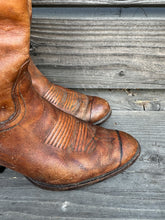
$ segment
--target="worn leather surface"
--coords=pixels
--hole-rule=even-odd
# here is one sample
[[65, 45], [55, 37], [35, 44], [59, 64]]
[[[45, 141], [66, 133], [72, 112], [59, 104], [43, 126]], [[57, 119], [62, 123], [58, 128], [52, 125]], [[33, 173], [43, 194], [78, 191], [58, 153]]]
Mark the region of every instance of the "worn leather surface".
[[59, 110], [49, 103], [38, 94], [32, 85], [31, 77], [28, 71], [29, 62], [28, 57], [30, 28], [29, 9], [28, 0], [0, 0], [0, 51], [3, 50], [0, 54], [0, 70], [2, 74], [0, 74], [0, 84], [3, 88], [0, 92], [0, 96], [3, 97], [0, 101], [0, 165], [5, 166], [19, 172], [28, 177], [40, 182], [52, 185], [58, 185], [77, 184], [85, 180], [88, 180], [118, 169], [127, 164], [137, 153], [139, 149], [137, 140], [125, 133], [117, 131], [109, 130], [81, 121], [70, 115]]
[[8, 119], [6, 123], [1, 122], [0, 131], [0, 164], [6, 166], [38, 181], [45, 182], [51, 184], [67, 184], [76, 183], [114, 170], [128, 162], [135, 154], [138, 148], [138, 144], [137, 141], [127, 134], [120, 132], [105, 129], [100, 127], [94, 126], [79, 120], [55, 108], [45, 100], [39, 96], [33, 88], [31, 83], [30, 76], [27, 71], [27, 64], [19, 74], [14, 86], [12, 94], [16, 110], [14, 118]]
[[10, 0], [6, 1], [2, 0], [0, 2], [0, 90], [1, 88], [0, 95], [1, 108], [0, 111], [0, 117], [1, 121], [7, 120], [9, 116], [10, 116], [14, 113], [15, 109], [14, 103], [12, 101], [11, 93], [12, 85], [16, 79], [21, 63], [22, 65], [29, 56], [29, 47], [30, 29], [29, 12], [27, 11], [28, 5], [27, 1], [23, 0], [22, 1]]
[[[29, 70], [30, 75], [31, 73], [32, 82], [34, 87], [39, 94], [41, 96], [56, 107], [61, 110], [78, 118], [87, 122], [96, 123], [94, 124], [99, 124], [103, 122], [108, 119], [111, 113], [111, 109], [109, 103], [105, 100], [99, 97], [92, 96], [88, 96], [77, 92], [54, 84], [49, 81], [46, 78], [39, 70], [35, 65], [32, 60], [33, 59], [30, 59]], [[29, 4], [29, 10], [30, 20], [32, 17], [32, 11], [31, 4]], [[29, 0], [30, 3], [31, 0]]]
[[107, 101], [101, 98], [93, 96], [88, 96], [69, 89], [56, 85], [47, 80], [34, 64], [32, 60], [31, 61], [29, 67], [29, 73], [31, 74], [33, 86], [40, 95], [56, 107], [61, 110], [78, 118], [87, 122], [95, 123], [100, 122], [103, 118], [103, 121], [109, 117], [111, 110], [109, 105]]

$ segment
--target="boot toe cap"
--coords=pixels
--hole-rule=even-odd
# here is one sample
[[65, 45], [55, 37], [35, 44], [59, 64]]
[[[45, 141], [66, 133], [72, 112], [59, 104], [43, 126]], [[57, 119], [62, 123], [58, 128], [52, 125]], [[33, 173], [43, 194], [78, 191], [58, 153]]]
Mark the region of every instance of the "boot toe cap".
[[109, 117], [111, 113], [111, 109], [109, 103], [105, 100], [101, 98], [97, 97], [93, 97], [91, 112], [91, 122], [95, 124], [99, 124], [103, 122]]
[[121, 162], [120, 166], [123, 166], [127, 164], [129, 167], [129, 163], [131, 165], [138, 157], [140, 154], [140, 146], [137, 140], [130, 135], [124, 132], [120, 131], [118, 133], [119, 139], [121, 150]]

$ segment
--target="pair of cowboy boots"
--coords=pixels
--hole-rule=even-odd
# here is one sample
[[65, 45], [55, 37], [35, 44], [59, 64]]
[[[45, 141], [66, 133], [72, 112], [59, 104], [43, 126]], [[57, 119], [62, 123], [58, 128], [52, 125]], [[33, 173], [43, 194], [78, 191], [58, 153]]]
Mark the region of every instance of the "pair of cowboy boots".
[[31, 0], [1, 0], [0, 3], [0, 100], [0, 165], [14, 170], [24, 175], [34, 184], [42, 188], [53, 190], [63, 190], [72, 189], [98, 182], [119, 173], [128, 167], [136, 160], [140, 153], [140, 147], [137, 141], [133, 137], [126, 133], [119, 131], [105, 129], [91, 124], [92, 123], [100, 123], [106, 119], [110, 114], [110, 108], [107, 102], [101, 98], [91, 97], [51, 84], [39, 71], [32, 62], [29, 56], [31, 5]]

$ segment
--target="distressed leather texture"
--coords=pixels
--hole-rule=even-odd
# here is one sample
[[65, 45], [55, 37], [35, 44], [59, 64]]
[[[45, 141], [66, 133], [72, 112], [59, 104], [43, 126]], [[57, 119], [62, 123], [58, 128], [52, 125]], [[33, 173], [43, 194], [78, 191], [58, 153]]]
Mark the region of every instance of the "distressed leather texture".
[[99, 124], [105, 121], [110, 116], [111, 110], [109, 105], [107, 101], [101, 98], [93, 96], [88, 96], [66, 88], [56, 85], [47, 80], [34, 64], [32, 60], [31, 61], [29, 67], [29, 73], [31, 74], [33, 86], [40, 95], [41, 96], [56, 107], [61, 110], [78, 118], [87, 122], [96, 123], [94, 124]]
[[0, 0], [0, 85], [2, 89], [0, 93], [0, 164], [23, 174], [35, 184], [43, 188], [55, 190], [60, 190], [73, 189], [82, 186], [101, 181], [122, 171], [132, 164], [138, 158], [140, 151], [139, 143], [129, 134], [123, 132], [105, 129], [82, 121], [56, 108], [38, 94], [32, 85], [31, 77], [28, 70], [29, 62], [30, 22], [30, 18], [29, 13], [31, 2], [26, 0]]
[[[90, 122], [95, 124], [99, 124], [107, 120], [109, 117], [111, 113], [111, 109], [109, 103], [105, 100], [99, 97], [93, 96], [88, 96], [77, 92], [54, 84], [49, 81], [46, 78], [39, 70], [35, 65], [32, 60], [33, 59], [30, 59], [29, 70], [30, 75], [31, 73], [32, 83], [33, 85], [36, 90], [39, 94], [41, 96], [56, 107], [61, 110], [78, 118], [87, 122]], [[32, 18], [32, 9], [29, 3], [29, 10], [30, 18]]]

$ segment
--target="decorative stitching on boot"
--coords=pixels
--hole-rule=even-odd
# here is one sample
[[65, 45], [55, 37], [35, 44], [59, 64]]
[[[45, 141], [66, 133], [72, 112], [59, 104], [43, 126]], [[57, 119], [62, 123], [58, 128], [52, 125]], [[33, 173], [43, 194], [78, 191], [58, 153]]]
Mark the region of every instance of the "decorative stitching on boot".
[[44, 98], [53, 104], [57, 106], [59, 106], [59, 108], [64, 108], [66, 111], [74, 113], [79, 107], [80, 104], [77, 102], [74, 101], [79, 99], [77, 94], [73, 92], [74, 93], [69, 92], [65, 92], [61, 89], [52, 85], [48, 91], [47, 91], [43, 97]]
[[19, 71], [19, 73], [15, 83], [12, 89], [12, 97], [15, 107], [15, 111], [12, 116], [10, 116], [8, 120], [1, 122], [0, 123], [0, 132], [4, 132], [5, 131], [13, 128], [19, 124], [23, 119], [25, 115], [26, 111], [26, 107], [23, 96], [22, 95], [20, 89], [20, 85], [24, 79], [24, 78], [27, 73], [27, 67], [29, 63], [29, 60], [28, 59], [22, 66]]
[[89, 120], [90, 116], [90, 114], [88, 114], [89, 109], [90, 111], [89, 104], [90, 104], [89, 99], [86, 95], [80, 94], [79, 93], [68, 90], [66, 91], [59, 87], [52, 84], [52, 85], [48, 91], [43, 95], [43, 98], [50, 102], [58, 108], [68, 113], [83, 119], [85, 120]]
[[62, 112], [61, 113], [60, 111], [58, 120], [54, 127], [50, 133], [47, 137], [45, 141], [45, 144], [47, 144], [62, 150], [69, 150], [76, 152], [84, 152], [89, 153], [95, 150], [96, 145], [95, 141], [96, 129], [92, 127], [92, 128], [88, 126], [88, 124], [77, 120], [73, 117], [69, 115]]

